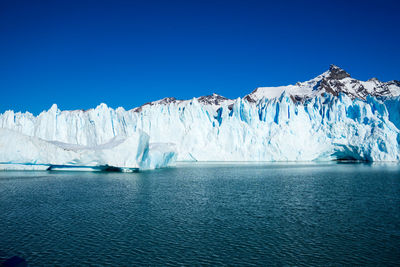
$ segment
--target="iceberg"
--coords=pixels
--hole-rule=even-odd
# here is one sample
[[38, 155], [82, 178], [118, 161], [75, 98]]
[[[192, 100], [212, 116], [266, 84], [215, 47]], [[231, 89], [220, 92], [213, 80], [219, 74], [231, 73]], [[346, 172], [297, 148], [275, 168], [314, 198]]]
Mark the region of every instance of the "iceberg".
[[10, 130], [4, 129], [0, 129], [0, 145], [1, 149], [0, 158], [0, 168], [6, 170], [108, 170], [131, 171], [163, 167], [173, 164], [176, 155], [174, 150], [168, 146], [160, 147], [149, 144], [149, 135], [139, 131], [125, 138], [121, 138], [115, 137], [105, 144], [93, 146], [85, 146], [74, 144], [69, 144], [56, 141], [47, 141], [37, 137], [32, 137]]
[[60, 111], [56, 105], [36, 116], [28, 112], [7, 111], [0, 115], [0, 161], [4, 164], [24, 164], [54, 166], [88, 166], [94, 168], [105, 166], [127, 169], [154, 169], [173, 165], [175, 161], [321, 161], [344, 160], [379, 161], [400, 161], [400, 81], [381, 82], [374, 78], [364, 82], [352, 78], [348, 73], [333, 64], [329, 70], [309, 81], [287, 86], [258, 88], [242, 98], [230, 99], [214, 94], [186, 100], [166, 98], [129, 110], [122, 108], [113, 109], [104, 104], [89, 110]]

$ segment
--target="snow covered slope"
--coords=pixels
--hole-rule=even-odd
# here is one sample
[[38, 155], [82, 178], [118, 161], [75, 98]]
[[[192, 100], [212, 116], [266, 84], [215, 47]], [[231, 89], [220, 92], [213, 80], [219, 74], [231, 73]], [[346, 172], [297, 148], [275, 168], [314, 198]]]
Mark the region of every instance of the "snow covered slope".
[[[8, 111], [0, 115], [0, 127], [18, 132], [22, 134], [56, 146], [50, 148], [53, 154], [61, 147], [73, 150], [82, 146], [100, 149], [106, 144], [125, 139], [140, 132], [147, 134], [149, 139], [141, 161], [137, 156], [139, 149], [121, 148], [122, 158], [133, 158], [137, 164], [127, 164], [123, 161], [113, 162], [115, 166], [137, 166], [150, 169], [168, 165], [176, 159], [182, 161], [320, 161], [349, 159], [375, 161], [400, 161], [400, 96], [400, 85], [399, 81], [383, 82], [373, 79], [365, 82], [352, 79], [348, 73], [333, 64], [328, 71], [309, 81], [287, 86], [271, 88], [267, 87], [259, 88], [243, 98], [231, 100], [215, 94], [188, 100], [178, 100], [174, 98], [167, 98], [127, 111], [122, 108], [112, 109], [103, 104], [91, 110], [61, 111], [55, 105], [35, 117], [31, 114]], [[97, 164], [110, 164], [111, 158], [106, 161], [99, 160], [94, 153], [88, 159], [94, 158]], [[70, 158], [66, 156], [61, 162], [70, 163]], [[0, 148], [0, 153], [4, 160], [5, 149]], [[79, 160], [85, 164], [86, 157]], [[36, 159], [36, 153], [31, 159]]]
[[256, 102], [262, 99], [263, 97], [269, 99], [279, 97], [284, 91], [296, 101], [300, 101], [306, 98], [311, 98], [326, 93], [332, 94], [336, 96], [340, 93], [343, 93], [352, 98], [366, 99], [367, 95], [378, 97], [384, 96], [389, 97], [400, 96], [400, 82], [395, 80], [387, 82], [382, 82], [375, 78], [373, 78], [367, 81], [361, 81], [354, 79], [344, 70], [334, 65], [331, 65], [328, 71], [327, 71], [313, 79], [305, 82], [299, 82], [294, 85], [275, 87], [262, 87], [258, 88], [244, 98], [250, 102]]

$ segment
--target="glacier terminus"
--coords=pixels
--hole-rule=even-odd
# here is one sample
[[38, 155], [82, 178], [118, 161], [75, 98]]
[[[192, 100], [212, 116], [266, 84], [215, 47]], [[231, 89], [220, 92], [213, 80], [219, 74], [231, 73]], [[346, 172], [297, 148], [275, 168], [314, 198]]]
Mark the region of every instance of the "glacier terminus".
[[229, 99], [216, 94], [185, 100], [178, 100], [172, 97], [148, 103], [130, 110], [109, 108], [105, 103], [89, 110], [60, 111], [56, 105], [36, 116], [28, 112], [23, 113], [10, 110], [0, 115], [0, 169], [11, 169], [48, 170], [70, 168], [86, 170], [117, 170], [127, 171], [160, 168], [173, 165], [177, 161], [321, 161], [344, 160], [373, 161], [400, 161], [400, 81], [381, 82], [375, 78], [365, 81], [359, 81], [337, 66], [331, 65], [329, 70], [309, 81], [278, 87], [261, 87], [241, 98]]

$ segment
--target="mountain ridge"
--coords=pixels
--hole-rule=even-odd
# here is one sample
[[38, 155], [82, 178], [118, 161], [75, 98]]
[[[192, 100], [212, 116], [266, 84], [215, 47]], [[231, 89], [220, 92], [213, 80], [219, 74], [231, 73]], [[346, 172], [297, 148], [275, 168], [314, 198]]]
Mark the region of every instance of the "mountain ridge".
[[[328, 70], [314, 78], [303, 82], [298, 82], [294, 85], [290, 85], [271, 87], [258, 87], [250, 93], [241, 97], [250, 103], [256, 103], [263, 98], [270, 99], [279, 98], [284, 91], [289, 95], [294, 102], [301, 102], [319, 95], [326, 93], [336, 96], [343, 93], [353, 99], [357, 98], [365, 100], [368, 95], [376, 97], [395, 97], [400, 95], [400, 81], [394, 80], [383, 82], [374, 77], [364, 81], [359, 80], [352, 78], [350, 74], [336, 65], [331, 64]], [[160, 104], [181, 103], [195, 99], [200, 103], [206, 105], [220, 106], [225, 104], [232, 105], [234, 99], [230, 99], [218, 94], [214, 93], [213, 94], [204, 96], [196, 97], [186, 100], [177, 99], [174, 97], [168, 97], [147, 103], [132, 109], [136, 112], [141, 111], [144, 106]]]
[[279, 97], [283, 91], [292, 96], [292, 99], [296, 101], [301, 101], [324, 93], [328, 93], [337, 96], [341, 93], [348, 95], [352, 99], [358, 98], [359, 99], [365, 100], [368, 95], [376, 97], [395, 97], [400, 95], [400, 82], [396, 80], [392, 80], [387, 82], [382, 82], [376, 78], [372, 78], [366, 81], [363, 81], [352, 78], [350, 74], [338, 66], [331, 64], [329, 70], [314, 78], [308, 81], [303, 82], [299, 82], [294, 85], [281, 86], [275, 87], [258, 87], [251, 93], [243, 97], [250, 102], [256, 102], [260, 100], [264, 97], [269, 99]]

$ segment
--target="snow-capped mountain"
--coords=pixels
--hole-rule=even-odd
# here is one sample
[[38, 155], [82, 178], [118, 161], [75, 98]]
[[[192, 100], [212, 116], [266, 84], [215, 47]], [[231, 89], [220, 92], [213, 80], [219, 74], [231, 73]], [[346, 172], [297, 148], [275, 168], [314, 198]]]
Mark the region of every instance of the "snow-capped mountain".
[[134, 112], [141, 112], [143, 109], [145, 107], [157, 105], [162, 105], [175, 104], [179, 106], [183, 106], [192, 101], [195, 99], [201, 104], [203, 105], [214, 112], [219, 108], [222, 106], [230, 105], [233, 104], [234, 100], [226, 98], [226, 97], [213, 93], [212, 95], [202, 96], [188, 100], [177, 100], [176, 98], [172, 97], [167, 97], [160, 100], [155, 101], [147, 103], [139, 107], [133, 109]]
[[317, 96], [324, 93], [328, 93], [336, 96], [340, 93], [344, 93], [353, 99], [357, 98], [365, 100], [368, 95], [378, 97], [394, 97], [400, 95], [400, 82], [395, 80], [387, 82], [382, 82], [375, 78], [370, 79], [367, 81], [360, 81], [351, 77], [346, 71], [332, 64], [328, 70], [315, 78], [305, 82], [299, 82], [294, 85], [275, 87], [261, 87], [256, 89], [245, 97], [246, 100], [250, 102], [256, 102], [260, 100], [264, 97], [268, 99], [279, 97], [282, 93], [284, 91], [294, 99], [292, 100], [299, 101]]
[[[75, 165], [89, 162], [95, 166], [100, 164], [126, 168], [151, 168], [169, 166], [174, 160], [187, 161], [318, 161], [352, 159], [374, 161], [400, 161], [400, 86], [398, 81], [381, 82], [374, 78], [364, 82], [351, 78], [348, 73], [333, 64], [329, 70], [309, 81], [281, 87], [260, 87], [244, 97], [233, 100], [215, 94], [186, 100], [167, 98], [145, 104], [140, 107], [127, 111], [122, 108], [112, 109], [103, 104], [91, 110], [60, 111], [56, 105], [36, 116], [28, 112], [24, 113], [8, 111], [0, 115], [0, 127], [8, 130], [0, 132], [0, 161], [4, 163], [14, 163], [34, 165], [38, 163], [50, 165], [60, 161], [67, 165]], [[104, 156], [100, 158], [92, 151], [101, 151], [106, 154], [115, 151], [128, 151], [116, 161], [110, 160], [115, 157]], [[11, 131], [16, 132], [15, 139], [27, 143], [25, 147], [30, 148], [36, 147], [38, 152], [28, 153], [20, 145], [16, 150]], [[41, 150], [57, 151], [61, 149], [74, 151], [59, 158], [50, 156]], [[129, 162], [130, 153], [134, 160]], [[131, 140], [148, 140], [144, 142]]]

